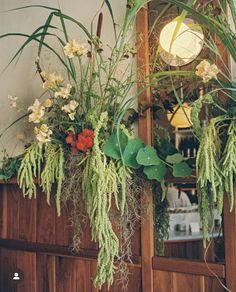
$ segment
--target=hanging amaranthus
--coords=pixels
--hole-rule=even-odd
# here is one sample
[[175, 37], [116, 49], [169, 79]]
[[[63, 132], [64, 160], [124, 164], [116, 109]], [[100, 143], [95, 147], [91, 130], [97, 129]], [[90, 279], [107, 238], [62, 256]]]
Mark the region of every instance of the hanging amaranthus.
[[234, 187], [233, 189], [235, 179], [236, 177], [236, 124], [235, 120], [233, 120], [230, 125], [228, 129], [228, 139], [224, 150], [222, 164], [222, 170], [224, 177], [224, 185], [226, 192], [228, 192], [230, 203], [230, 209], [232, 212], [234, 201]]
[[92, 232], [92, 240], [99, 243], [98, 264], [98, 270], [94, 282], [95, 285], [100, 288], [106, 281], [109, 287], [113, 282], [113, 276], [115, 268], [114, 263], [115, 257], [117, 257], [119, 252], [119, 241], [112, 227], [112, 224], [109, 218], [109, 211], [111, 204], [112, 197], [114, 196], [117, 207], [118, 205], [118, 183], [119, 183], [117, 170], [113, 161], [111, 159], [108, 163], [106, 156], [101, 149], [101, 142], [99, 139], [99, 135], [101, 130], [106, 128], [108, 120], [108, 113], [102, 113], [94, 132], [94, 146], [90, 156], [87, 160], [86, 169], [84, 170], [83, 183], [83, 189]]
[[46, 192], [47, 198], [47, 202], [50, 206], [50, 197], [52, 186], [53, 183], [57, 182], [56, 204], [57, 212], [58, 216], [60, 216], [61, 212], [60, 202], [61, 198], [61, 192], [62, 184], [64, 177], [64, 154], [61, 145], [51, 144], [53, 143], [48, 143], [45, 147], [44, 160], [45, 158], [45, 165], [43, 170], [41, 174], [42, 183], [41, 183], [43, 191]]
[[41, 162], [43, 161], [42, 150], [42, 149], [37, 142], [33, 142], [27, 149], [18, 171], [18, 178], [19, 186], [22, 190], [24, 196], [28, 196], [31, 199], [33, 195], [36, 197], [36, 186], [34, 180], [34, 178], [38, 176], [38, 178], [40, 178], [41, 170]]
[[217, 127], [217, 123], [221, 121], [223, 117], [211, 119], [209, 126], [203, 131], [200, 142], [200, 146], [197, 154], [196, 163], [198, 179], [197, 181], [199, 193], [200, 205], [200, 212], [201, 218], [203, 225], [203, 232], [205, 237], [208, 237], [208, 212], [213, 209], [208, 207], [213, 207], [214, 204], [217, 203], [218, 212], [221, 213], [223, 204], [223, 184], [222, 173], [219, 166], [221, 151], [219, 132]]

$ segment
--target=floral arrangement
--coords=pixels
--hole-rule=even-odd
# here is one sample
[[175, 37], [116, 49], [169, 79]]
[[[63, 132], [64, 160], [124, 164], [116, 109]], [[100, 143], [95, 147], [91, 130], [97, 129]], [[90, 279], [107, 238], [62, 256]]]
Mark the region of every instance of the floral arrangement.
[[[7, 159], [0, 173], [2, 177], [8, 179], [17, 171], [18, 183], [25, 197], [31, 198], [37, 195], [35, 178], [46, 194], [48, 204], [50, 204], [53, 183], [57, 185], [56, 196], [56, 205], [58, 217], [61, 213], [61, 201], [72, 206], [71, 217], [75, 230], [73, 245], [75, 251], [79, 250], [82, 215], [85, 208], [91, 226], [92, 240], [98, 243], [99, 250], [98, 255], [97, 273], [94, 280], [94, 285], [100, 288], [105, 282], [110, 286], [113, 282], [114, 273], [117, 269], [123, 276], [122, 282], [123, 290], [127, 289], [127, 268], [124, 262], [130, 259], [132, 254], [130, 241], [134, 232], [134, 226], [140, 215], [140, 205], [139, 200], [145, 181], [154, 180], [161, 183], [162, 189], [166, 190], [164, 180], [168, 169], [173, 172], [173, 176], [190, 176], [192, 171], [181, 155], [176, 151], [163, 155], [157, 152], [155, 148], [145, 144], [139, 139], [133, 137], [131, 124], [127, 115], [128, 110], [134, 103], [141, 92], [134, 91], [135, 85], [143, 80], [136, 80], [134, 72], [134, 61], [136, 50], [130, 43], [130, 37], [137, 13], [145, 4], [144, 0], [128, 1], [124, 22], [118, 32], [114, 23], [115, 46], [111, 48], [107, 57], [104, 51], [101, 36], [103, 13], [99, 14], [96, 34], [87, 30], [81, 23], [67, 15], [63, 14], [61, 10], [43, 6], [35, 6], [39, 8], [51, 10], [45, 23], [30, 35], [15, 33], [7, 34], [0, 37], [15, 36], [25, 36], [26, 40], [13, 58], [11, 62], [19, 55], [28, 43], [35, 40], [38, 44], [38, 57], [35, 63], [37, 70], [42, 82], [44, 93], [28, 107], [28, 113], [23, 115], [34, 127], [34, 139], [19, 158], [8, 171], [11, 160]], [[60, 73], [42, 70], [41, 54], [44, 47], [57, 57], [61, 64], [63, 69]], [[79, 27], [88, 39], [88, 43], [81, 43], [77, 40], [70, 38], [66, 28], [66, 21], [72, 22]], [[62, 50], [62, 55], [46, 41], [48, 36], [53, 36], [58, 40]], [[51, 24], [53, 18], [58, 18], [61, 24], [61, 29], [64, 34], [63, 38], [57, 35], [58, 28]], [[120, 240], [114, 229], [116, 223], [123, 231]], [[109, 0], [105, 2], [114, 21], [114, 17]], [[14, 107], [18, 101], [13, 97]], [[23, 9], [33, 8], [30, 6], [18, 8]], [[118, 219], [112, 220], [115, 215]]]
[[[150, 84], [146, 84], [143, 80], [138, 80], [134, 73], [134, 60], [137, 50], [130, 43], [130, 36], [137, 13], [145, 4], [144, 0], [128, 1], [126, 14], [124, 22], [118, 32], [114, 21], [115, 44], [106, 56], [101, 36], [103, 14], [99, 14], [96, 34], [87, 30], [81, 23], [67, 15], [63, 14], [61, 10], [43, 6], [42, 9], [49, 9], [50, 13], [45, 23], [30, 35], [16, 33], [2, 36], [27, 36], [26, 40], [12, 60], [13, 61], [32, 40], [39, 44], [36, 66], [45, 91], [40, 98], [36, 98], [28, 108], [28, 113], [24, 115], [34, 126], [34, 139], [19, 160], [6, 159], [0, 175], [8, 179], [17, 171], [18, 181], [24, 195], [29, 198], [36, 197], [36, 177], [46, 196], [49, 205], [53, 184], [56, 183], [56, 204], [58, 216], [61, 212], [61, 201], [72, 206], [71, 219], [75, 226], [74, 245], [75, 252], [79, 249], [82, 213], [85, 208], [90, 224], [93, 241], [97, 242], [99, 247], [97, 273], [94, 280], [94, 285], [99, 288], [104, 284], [112, 285], [116, 269], [127, 276], [125, 261], [131, 259], [131, 238], [134, 231], [134, 226], [140, 215], [140, 203], [139, 198], [145, 183], [152, 181], [158, 182], [162, 188], [162, 194], [158, 195], [157, 208], [163, 210], [157, 217], [158, 239], [167, 237], [168, 215], [165, 211], [168, 204], [165, 199], [165, 178], [169, 172], [176, 177], [191, 176], [192, 170], [179, 152], [163, 143], [155, 147], [145, 144], [139, 139], [133, 137], [131, 125], [127, 113], [141, 93], [133, 90], [139, 81], [145, 85], [144, 90], [158, 81], [178, 74], [182, 76], [194, 76], [186, 71], [171, 71], [154, 73]], [[224, 194], [228, 192], [232, 210], [234, 199], [233, 187], [236, 172], [235, 157], [236, 150], [235, 99], [235, 83], [231, 75], [223, 73], [212, 61], [202, 60], [196, 68], [195, 76], [203, 85], [211, 84], [207, 92], [192, 104], [191, 119], [194, 131], [200, 142], [200, 146], [197, 156], [197, 181], [201, 219], [205, 238], [209, 236], [208, 214], [212, 214], [216, 203], [219, 213], [222, 212]], [[187, 11], [211, 32], [217, 33], [235, 62], [235, 35], [227, 25], [225, 7], [221, 7], [215, 20], [213, 7], [194, 6], [193, 0], [186, 4], [176, 0], [168, 0], [169, 3], [177, 5]], [[63, 68], [62, 72], [49, 72], [42, 70], [41, 55], [43, 47], [47, 49], [58, 58]], [[70, 38], [66, 28], [66, 21], [72, 22], [80, 28], [88, 39], [88, 43], [81, 43], [77, 40]], [[213, 108], [212, 115], [206, 128], [202, 128], [199, 116], [203, 104], [210, 104]], [[49, 36], [54, 36], [58, 41], [63, 53], [62, 55], [45, 40]], [[209, 38], [206, 44], [216, 56], [221, 56], [213, 39]], [[57, 34], [57, 28], [51, 24], [53, 18], [59, 19], [63, 33], [63, 38]], [[228, 98], [227, 103], [221, 102], [219, 93], [224, 93]], [[122, 229], [121, 239], [115, 231], [114, 224]], [[109, 1], [105, 1], [113, 20], [114, 18]], [[232, 1], [228, 0], [233, 17], [235, 13]], [[127, 281], [123, 281], [123, 288], [127, 290]], [[13, 96], [11, 101], [14, 106], [17, 101]], [[225, 39], [226, 28], [229, 36]]]
[[[34, 125], [34, 141], [27, 147], [25, 153], [15, 162], [6, 156], [1, 172], [1, 178], [9, 179], [17, 169], [18, 183], [25, 197], [31, 198], [37, 195], [35, 178], [38, 177], [38, 183], [46, 194], [48, 204], [50, 204], [53, 183], [57, 184], [56, 199], [57, 215], [61, 215], [61, 199], [64, 203], [72, 205], [71, 218], [75, 228], [74, 245], [75, 252], [79, 249], [79, 241], [81, 230], [81, 219], [85, 207], [90, 223], [93, 241], [98, 242], [99, 249], [97, 274], [94, 280], [94, 286], [101, 287], [105, 282], [110, 286], [113, 282], [113, 276], [116, 269], [115, 261], [119, 260], [120, 270], [124, 271], [124, 261], [131, 257], [130, 237], [133, 233], [133, 223], [139, 216], [137, 199], [141, 190], [140, 183], [134, 184], [135, 179], [130, 167], [124, 164], [121, 160], [123, 148], [131, 137], [131, 129], [123, 118], [126, 111], [135, 101], [138, 93], [131, 93], [136, 83], [133, 73], [135, 50], [130, 43], [131, 33], [137, 13], [146, 1], [139, 0], [128, 3], [124, 22], [118, 33], [114, 23], [115, 46], [111, 47], [108, 56], [104, 52], [101, 36], [103, 13], [99, 14], [96, 34], [90, 32], [78, 21], [63, 13], [58, 9], [42, 6], [36, 7], [49, 10], [50, 14], [45, 23], [30, 35], [20, 34], [8, 34], [0, 37], [23, 35], [27, 37], [26, 41], [19, 50], [15, 57], [21, 52], [28, 43], [35, 41], [39, 43], [36, 65], [44, 91], [41, 97], [35, 99], [32, 105], [28, 106], [28, 114], [21, 116]], [[41, 54], [44, 47], [57, 57], [62, 65], [63, 73], [56, 72], [48, 72], [41, 69]], [[125, 224], [124, 229], [127, 235], [119, 244], [118, 236], [113, 229], [113, 225], [110, 213], [113, 203], [120, 212], [119, 224]], [[66, 27], [66, 21], [74, 23], [86, 36], [89, 41], [85, 44], [69, 37]], [[56, 49], [50, 46], [46, 39], [49, 36], [55, 36], [64, 54], [59, 54]], [[57, 28], [51, 24], [53, 18], [59, 18], [64, 37], [57, 35]], [[113, 14], [110, 2], [106, 1], [107, 6], [113, 20]], [[138, 141], [136, 147], [142, 148], [143, 143]], [[13, 97], [14, 107], [18, 101]], [[22, 7], [18, 9], [29, 9], [33, 7]], [[126, 220], [129, 215], [130, 227]], [[133, 218], [130, 210], [133, 206]], [[129, 196], [127, 200], [127, 191]]]

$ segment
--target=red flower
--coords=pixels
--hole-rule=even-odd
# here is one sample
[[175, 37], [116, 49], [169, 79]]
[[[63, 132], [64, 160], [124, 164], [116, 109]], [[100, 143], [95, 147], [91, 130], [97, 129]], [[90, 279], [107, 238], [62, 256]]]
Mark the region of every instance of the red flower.
[[68, 144], [72, 144], [75, 140], [75, 135], [71, 132], [70, 131], [65, 139], [65, 142]]
[[81, 132], [83, 133], [78, 134], [78, 139], [76, 143], [76, 145], [77, 149], [81, 151], [86, 152], [92, 147], [93, 147], [94, 144], [93, 140], [94, 136], [94, 132], [93, 131], [88, 129], [85, 129]]
[[89, 148], [93, 147], [94, 143], [92, 138], [91, 137], [87, 137], [86, 139], [87, 147]]
[[90, 130], [86, 128], [81, 133], [77, 135], [77, 141], [76, 139], [76, 135], [72, 132], [68, 132], [68, 134], [65, 139], [65, 141], [66, 143], [71, 145], [71, 151], [72, 155], [76, 155], [78, 151], [79, 150], [85, 152], [86, 152], [91, 148], [93, 147], [94, 143], [93, 141], [94, 137], [94, 131]]
[[87, 148], [86, 144], [85, 144], [81, 142], [77, 141], [76, 146], [78, 150], [85, 152], [87, 152], [88, 148]]
[[85, 137], [89, 137], [93, 139], [94, 137], [94, 131], [90, 130], [86, 128], [82, 131], [82, 133], [81, 134]]

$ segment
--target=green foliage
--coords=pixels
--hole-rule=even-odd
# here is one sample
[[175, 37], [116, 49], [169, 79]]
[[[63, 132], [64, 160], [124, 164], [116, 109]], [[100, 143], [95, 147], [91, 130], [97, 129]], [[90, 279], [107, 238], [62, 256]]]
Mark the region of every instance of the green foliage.
[[177, 163], [173, 165], [173, 176], [176, 177], [187, 177], [191, 176], [192, 172], [192, 170], [186, 162], [179, 162], [181, 163]]
[[109, 163], [106, 156], [101, 149], [101, 142], [99, 139], [100, 130], [107, 127], [108, 117], [107, 113], [103, 113], [94, 131], [94, 146], [89, 158], [87, 161], [83, 177], [83, 187], [87, 210], [90, 222], [92, 234], [92, 238], [96, 243], [97, 241], [99, 246], [98, 261], [98, 268], [94, 283], [99, 289], [105, 282], [110, 286], [113, 282], [113, 276], [115, 268], [114, 263], [115, 259], [118, 255], [119, 249], [119, 241], [114, 231], [113, 230], [111, 222], [109, 218], [109, 210], [111, 206], [111, 200], [114, 195], [117, 206], [118, 204], [118, 177], [117, 170], [112, 160]]
[[167, 138], [163, 138], [165, 139], [162, 139], [158, 145], [156, 145], [156, 147], [158, 151], [161, 155], [165, 157], [169, 155], [172, 155], [178, 152], [178, 151], [170, 142]]
[[[217, 35], [225, 47], [232, 57], [234, 61], [236, 61], [235, 42], [236, 44], [235, 37], [235, 32], [231, 29], [230, 24], [227, 20], [227, 17], [223, 10], [221, 11], [222, 13], [216, 17], [215, 17], [214, 13], [207, 15], [203, 12], [194, 7], [193, 8], [193, 4], [187, 3], [187, 4], [182, 1], [178, 0], [168, 0], [168, 2], [177, 6], [185, 10], [195, 18], [200, 24], [206, 28], [212, 33]], [[234, 22], [233, 24], [235, 27], [236, 23], [235, 10], [235, 5], [232, 0], [228, 0], [229, 5], [231, 14]], [[198, 8], [202, 6], [200, 5]]]
[[166, 162], [169, 163], [173, 164], [177, 164], [183, 161], [184, 158], [182, 157], [184, 156], [179, 153], [175, 153], [177, 154], [169, 155], [166, 157]]
[[43, 160], [42, 150], [42, 146], [41, 148], [38, 143], [34, 142], [26, 149], [26, 150], [19, 169], [18, 172], [18, 180], [19, 186], [22, 190], [24, 196], [28, 196], [30, 199], [34, 195], [35, 199], [36, 197], [36, 186], [34, 181], [35, 177], [36, 177], [40, 178], [41, 170], [41, 164]]
[[136, 169], [140, 168], [142, 166], [137, 162], [136, 157], [140, 149], [144, 147], [144, 144], [142, 140], [138, 139], [130, 139], [127, 144], [123, 154], [124, 164], [129, 167]]
[[147, 166], [144, 167], [144, 172], [146, 175], [148, 179], [152, 180], [156, 180], [160, 182], [163, 181], [164, 178], [166, 174], [167, 170], [167, 169], [166, 165], [162, 162], [161, 163], [157, 165]]
[[60, 203], [61, 191], [61, 187], [64, 177], [64, 155], [63, 150], [61, 145], [54, 144], [52, 143], [48, 143], [45, 147], [44, 159], [45, 163], [43, 170], [41, 174], [41, 185], [44, 192], [46, 192], [47, 198], [47, 202], [50, 206], [50, 197], [53, 183], [57, 182], [56, 204], [58, 217], [61, 213]]
[[107, 142], [104, 146], [104, 152], [107, 156], [117, 160], [121, 159], [121, 156], [127, 144], [128, 140], [128, 138], [125, 133], [121, 130], [118, 132], [116, 132], [112, 134], [109, 138]]
[[206, 188], [210, 185], [210, 190], [213, 196], [213, 201], [216, 202], [217, 200], [217, 193], [219, 188], [222, 184], [222, 173], [219, 166], [220, 157], [221, 151], [219, 135], [218, 129], [215, 124], [221, 120], [217, 119], [212, 119], [209, 126], [204, 130], [200, 143], [199, 149], [197, 153], [196, 164], [198, 178], [198, 182], [201, 189]]
[[159, 165], [161, 162], [160, 158], [158, 156], [153, 146], [147, 145], [145, 148], [141, 148], [138, 152], [136, 159], [139, 164], [144, 166]]
[[236, 176], [236, 124], [235, 120], [232, 120], [228, 129], [227, 137], [228, 135], [228, 137], [226, 145], [223, 153], [222, 162], [222, 171], [224, 178], [224, 185], [225, 189], [229, 196], [230, 204], [230, 210], [232, 211], [234, 203], [234, 183]]
[[16, 175], [21, 163], [21, 157], [9, 157], [4, 151], [4, 156], [2, 161], [2, 165], [0, 169], [0, 180], [8, 180], [15, 176]]

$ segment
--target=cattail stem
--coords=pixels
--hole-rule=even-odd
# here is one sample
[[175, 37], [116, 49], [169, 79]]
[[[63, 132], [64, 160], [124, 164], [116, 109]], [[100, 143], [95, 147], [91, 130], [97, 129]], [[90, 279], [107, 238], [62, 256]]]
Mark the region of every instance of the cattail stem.
[[97, 28], [97, 33], [96, 34], [99, 39], [101, 35], [102, 24], [103, 22], [103, 15], [102, 11], [99, 15], [98, 19]]

